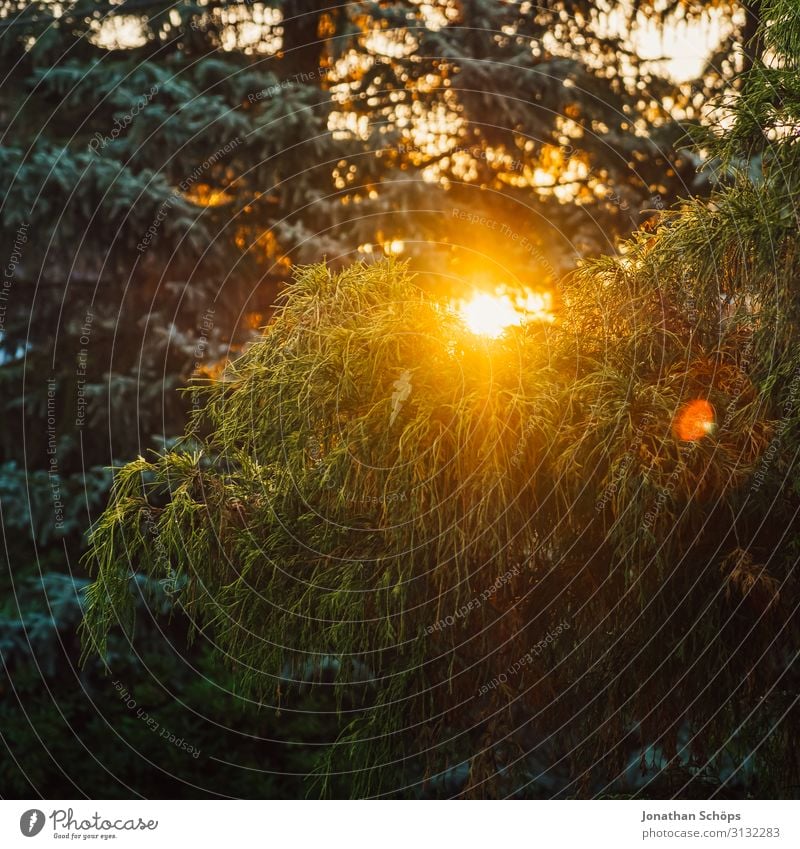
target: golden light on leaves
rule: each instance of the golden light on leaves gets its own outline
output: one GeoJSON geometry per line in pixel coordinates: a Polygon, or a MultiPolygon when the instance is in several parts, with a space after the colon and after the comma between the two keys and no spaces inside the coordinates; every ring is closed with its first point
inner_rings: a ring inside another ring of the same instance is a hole
{"type": "Polygon", "coordinates": [[[498,286],[492,291],[476,291],[470,299],[455,301],[454,306],[468,330],[477,335],[481,335],[491,338],[498,338],[511,327],[518,327],[531,322],[551,322],[555,319],[552,310],[552,295],[548,292],[539,292],[529,289],[513,290],[506,286],[498,286]]]}
{"type": "Polygon", "coordinates": [[[225,205],[230,203],[234,200],[234,196],[222,190],[215,189],[208,184],[203,183],[199,183],[186,190],[183,194],[185,199],[199,206],[208,207],[213,207],[225,205]]]}
{"type": "Polygon", "coordinates": [[[693,442],[698,441],[704,437],[713,433],[716,427],[715,414],[714,409],[710,403],[703,399],[696,399],[685,404],[678,413],[673,424],[673,433],[678,440],[693,442]]]}

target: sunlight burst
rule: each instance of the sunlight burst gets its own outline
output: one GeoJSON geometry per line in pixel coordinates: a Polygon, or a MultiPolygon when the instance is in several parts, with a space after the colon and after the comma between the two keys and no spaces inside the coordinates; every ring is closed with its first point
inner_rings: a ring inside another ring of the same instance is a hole
{"type": "Polygon", "coordinates": [[[455,305],[457,311],[465,325],[472,333],[498,339],[509,327],[519,326],[536,321],[552,322],[554,318],[552,311],[552,299],[549,292],[536,292],[530,289],[512,290],[505,286],[497,286],[493,292],[478,291],[468,300],[459,300],[455,305]]]}

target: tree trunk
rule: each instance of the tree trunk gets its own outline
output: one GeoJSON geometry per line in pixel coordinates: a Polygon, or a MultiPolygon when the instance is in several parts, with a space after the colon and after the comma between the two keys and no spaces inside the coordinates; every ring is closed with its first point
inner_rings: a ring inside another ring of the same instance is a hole
{"type": "MultiPolygon", "coordinates": [[[[325,39],[319,36],[321,18],[325,12],[325,4],[309,0],[287,0],[283,8],[284,21],[282,25],[283,31],[281,74],[285,79],[304,74],[317,74],[322,60],[325,46],[325,39]]],[[[334,6],[327,14],[333,16],[337,13],[334,6]]]]}

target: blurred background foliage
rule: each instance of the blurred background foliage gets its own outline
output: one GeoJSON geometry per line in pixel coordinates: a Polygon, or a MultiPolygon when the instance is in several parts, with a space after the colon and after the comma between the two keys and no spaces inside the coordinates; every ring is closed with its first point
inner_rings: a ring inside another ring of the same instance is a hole
{"type": "Polygon", "coordinates": [[[726,149],[685,147],[686,136],[712,121],[714,107],[740,91],[739,74],[760,60],[759,3],[692,0],[510,3],[491,0],[326,4],[304,0],[256,3],[81,0],[67,7],[47,2],[1,2],[0,176],[4,190],[0,219],[5,248],[0,361],[6,423],[0,441],[0,503],[4,528],[2,729],[9,752],[2,765],[3,795],[109,795],[133,792],[161,796],[208,792],[232,795],[296,795],[317,753],[312,743],[335,738],[338,724],[323,714],[264,711],[243,703],[232,717],[226,674],[214,665],[202,640],[186,648],[180,617],[158,619],[158,599],[143,586],[139,605],[147,626],[132,648],[121,636],[115,649],[137,699],[157,710],[163,727],[182,730],[210,757],[199,777],[194,760],[160,740],[125,707],[98,667],[77,671],[75,634],[86,578],[78,563],[89,524],[107,501],[110,466],[166,445],[182,432],[191,401],[177,391],[193,374],[213,374],[264,325],[295,264],[326,259],[333,266],[390,255],[405,257],[430,290],[460,291],[487,277],[547,287],[583,257],[612,252],[635,228],[650,226],[678,195],[705,196],[748,157],[758,175],[763,151],[744,144],[726,149]],[[173,681],[179,700],[158,691],[158,681],[173,681]],[[88,751],[87,739],[107,740],[101,753],[88,751]],[[224,767],[227,756],[254,771],[224,767]],[[195,717],[194,704],[220,725],[195,717]],[[141,756],[117,743],[111,727],[141,756]],[[175,648],[165,653],[162,628],[175,648]]]}

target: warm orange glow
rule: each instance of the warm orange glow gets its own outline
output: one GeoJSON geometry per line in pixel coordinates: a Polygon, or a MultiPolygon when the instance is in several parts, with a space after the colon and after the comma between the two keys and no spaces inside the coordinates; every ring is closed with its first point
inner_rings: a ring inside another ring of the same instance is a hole
{"type": "Polygon", "coordinates": [[[199,206],[210,207],[214,207],[224,205],[230,203],[234,200],[234,196],[222,190],[217,190],[205,183],[199,183],[186,190],[183,194],[184,198],[199,206]]]}
{"type": "Polygon", "coordinates": [[[503,286],[497,286],[493,292],[477,291],[470,300],[456,302],[455,306],[466,327],[473,333],[491,338],[498,338],[510,327],[519,326],[534,321],[553,321],[551,295],[547,292],[535,292],[528,289],[515,291],[503,286]]]}
{"type": "Polygon", "coordinates": [[[705,400],[699,399],[691,401],[684,405],[677,415],[673,425],[673,434],[682,441],[697,441],[713,432],[716,426],[714,409],[710,403],[705,400]]]}

